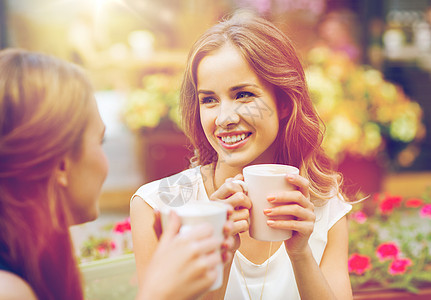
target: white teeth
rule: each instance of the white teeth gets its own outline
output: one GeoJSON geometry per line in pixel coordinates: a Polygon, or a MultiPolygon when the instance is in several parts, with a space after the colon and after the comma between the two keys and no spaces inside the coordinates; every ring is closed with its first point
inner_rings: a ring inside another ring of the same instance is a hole
{"type": "Polygon", "coordinates": [[[246,138],[246,134],[240,134],[242,135],[230,136],[225,136],[221,137],[222,141],[225,143],[233,144],[234,143],[244,140],[246,138]]]}

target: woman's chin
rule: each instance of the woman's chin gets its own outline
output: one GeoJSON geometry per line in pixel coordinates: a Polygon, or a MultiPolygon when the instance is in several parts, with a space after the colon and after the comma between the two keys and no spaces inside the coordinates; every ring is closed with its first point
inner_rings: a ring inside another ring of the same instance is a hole
{"type": "Polygon", "coordinates": [[[91,211],[86,211],[86,212],[82,214],[83,213],[74,216],[72,225],[77,225],[93,221],[97,219],[99,215],[99,209],[98,207],[96,208],[90,212],[91,211]]]}

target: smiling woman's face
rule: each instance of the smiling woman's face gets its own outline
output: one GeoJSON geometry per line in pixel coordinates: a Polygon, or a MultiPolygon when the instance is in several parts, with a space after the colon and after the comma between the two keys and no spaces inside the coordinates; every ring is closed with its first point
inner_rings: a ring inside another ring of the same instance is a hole
{"type": "Polygon", "coordinates": [[[199,64],[197,71],[197,87],[198,91],[201,123],[207,139],[218,154],[218,161],[226,163],[233,167],[243,167],[252,163],[267,163],[273,161],[274,153],[274,144],[279,128],[279,122],[275,95],[273,87],[258,77],[237,49],[229,43],[218,50],[203,58],[199,64]]]}

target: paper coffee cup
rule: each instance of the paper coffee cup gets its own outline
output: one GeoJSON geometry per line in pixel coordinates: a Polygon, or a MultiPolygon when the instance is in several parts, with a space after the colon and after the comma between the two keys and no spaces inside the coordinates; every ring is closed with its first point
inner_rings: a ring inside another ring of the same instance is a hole
{"type": "MultiPolygon", "coordinates": [[[[203,202],[187,203],[186,205],[179,207],[174,207],[161,211],[161,218],[162,228],[166,228],[168,223],[170,210],[174,210],[181,220],[180,234],[189,230],[194,226],[204,223],[209,223],[213,228],[213,235],[221,241],[224,240],[223,228],[227,220],[227,215],[228,207],[222,203],[210,201],[211,202],[203,202]]],[[[211,287],[210,290],[215,290],[221,287],[223,280],[223,263],[220,263],[217,267],[217,279],[211,287]]],[[[222,255],[221,254],[220,250],[217,251],[222,255]]]]}
{"type": "MultiPolygon", "coordinates": [[[[267,223],[268,218],[263,211],[268,208],[277,206],[268,202],[267,197],[282,191],[296,190],[294,186],[287,182],[286,177],[287,174],[299,174],[298,168],[289,165],[273,164],[249,165],[243,169],[244,182],[248,191],[248,196],[252,203],[252,208],[250,212],[250,222],[249,233],[252,238],[263,241],[282,241],[290,238],[292,234],[291,230],[287,230],[269,227],[267,223]]],[[[292,219],[286,215],[285,220],[292,219]]]]}

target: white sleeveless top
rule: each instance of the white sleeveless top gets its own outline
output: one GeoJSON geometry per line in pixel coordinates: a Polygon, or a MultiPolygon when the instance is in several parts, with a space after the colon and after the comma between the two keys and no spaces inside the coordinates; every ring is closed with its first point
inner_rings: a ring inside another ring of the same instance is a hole
{"type": "MultiPolygon", "coordinates": [[[[285,249],[284,242],[281,247],[266,261],[260,265],[256,265],[245,258],[238,250],[235,254],[231,269],[226,292],[225,299],[234,300],[249,299],[247,287],[253,299],[260,299],[263,284],[265,279],[263,299],[300,299],[293,271],[290,260],[285,249]],[[241,273],[239,263],[242,268],[247,286],[241,273]],[[267,271],[267,262],[269,263],[267,271]]],[[[199,166],[168,177],[141,186],[134,195],[138,195],[148,203],[153,209],[162,210],[167,207],[183,205],[187,203],[202,201],[210,201],[206,193],[203,179],[199,166]]],[[[327,235],[330,228],[339,220],[351,210],[352,206],[338,197],[333,197],[325,205],[314,208],[316,219],[314,230],[309,239],[309,244],[316,262],[320,264],[327,242],[327,235]]]]}

